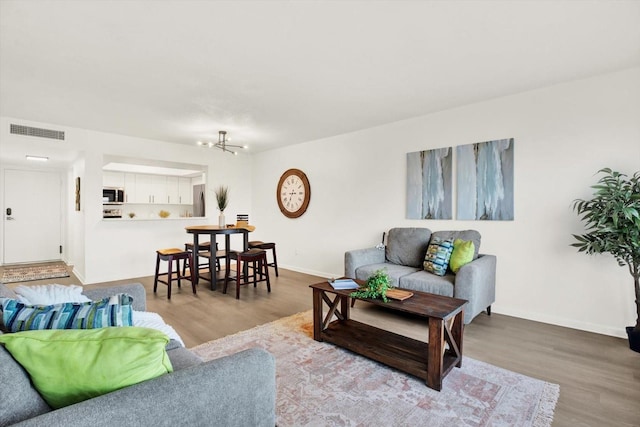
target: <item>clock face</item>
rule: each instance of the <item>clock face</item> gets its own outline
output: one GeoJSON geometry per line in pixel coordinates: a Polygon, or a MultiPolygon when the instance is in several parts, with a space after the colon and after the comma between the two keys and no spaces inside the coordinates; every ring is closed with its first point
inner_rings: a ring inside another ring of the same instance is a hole
{"type": "Polygon", "coordinates": [[[301,171],[297,169],[289,169],[282,175],[278,184],[276,196],[280,210],[286,216],[290,218],[296,218],[302,215],[307,209],[310,199],[310,186],[306,175],[301,171]]]}

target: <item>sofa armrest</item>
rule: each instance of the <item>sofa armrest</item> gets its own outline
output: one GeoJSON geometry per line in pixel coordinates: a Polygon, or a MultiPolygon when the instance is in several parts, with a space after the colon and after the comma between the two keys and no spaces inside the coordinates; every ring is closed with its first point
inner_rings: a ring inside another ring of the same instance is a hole
{"type": "Polygon", "coordinates": [[[356,269],[361,266],[373,264],[385,263],[385,251],[374,247],[372,248],[367,248],[349,251],[345,252],[344,263],[345,261],[345,268],[344,273],[345,277],[356,278],[356,269]]]}
{"type": "Polygon", "coordinates": [[[115,425],[140,426],[174,426],[178,425],[201,426],[219,425],[228,426],[276,426],[275,406],[276,390],[274,357],[264,349],[254,348],[225,357],[180,370],[145,382],[53,411],[22,422],[16,426],[31,426],[54,425],[70,427],[98,426],[111,427],[115,425]]]}
{"type": "Polygon", "coordinates": [[[121,293],[126,293],[133,297],[133,301],[132,306],[135,311],[146,311],[146,292],[144,286],[139,283],[133,283],[131,284],[122,285],[100,288],[86,289],[82,290],[84,295],[93,300],[99,300],[121,293]]]}
{"type": "Polygon", "coordinates": [[[493,255],[480,254],[478,258],[460,268],[455,278],[454,297],[468,300],[469,302],[465,308],[465,319],[464,323],[468,323],[478,314],[495,302],[496,264],[497,258],[493,255]]]}

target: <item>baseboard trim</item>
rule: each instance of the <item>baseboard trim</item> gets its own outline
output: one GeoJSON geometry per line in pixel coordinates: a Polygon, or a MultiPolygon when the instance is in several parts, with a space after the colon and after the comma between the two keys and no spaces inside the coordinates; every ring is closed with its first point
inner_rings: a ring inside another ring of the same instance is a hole
{"type": "Polygon", "coordinates": [[[624,327],[620,328],[609,326],[577,321],[537,312],[529,312],[517,309],[501,306],[495,303],[492,307],[492,313],[496,313],[506,315],[553,325],[595,333],[626,339],[627,337],[624,327]]]}

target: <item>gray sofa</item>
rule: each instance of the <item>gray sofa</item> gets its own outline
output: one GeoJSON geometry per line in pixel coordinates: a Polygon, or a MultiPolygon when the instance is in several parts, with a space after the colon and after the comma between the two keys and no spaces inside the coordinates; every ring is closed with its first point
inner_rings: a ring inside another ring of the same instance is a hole
{"type": "MultiPolygon", "coordinates": [[[[53,411],[31,385],[28,375],[0,344],[0,426],[10,425],[27,426],[172,426],[179,425],[202,426],[218,425],[225,426],[274,426],[276,422],[275,409],[276,386],[275,381],[275,360],[271,354],[261,349],[251,349],[218,359],[205,362],[172,339],[167,346],[167,351],[175,372],[53,411]]],[[[83,292],[90,299],[97,300],[119,293],[127,293],[134,298],[133,309],[139,311],[146,310],[145,289],[140,283],[120,286],[87,290],[83,292]]],[[[15,297],[14,292],[0,283],[0,297],[15,297]]]]}
{"type": "Polygon", "coordinates": [[[490,306],[495,300],[496,257],[492,255],[479,254],[481,235],[476,230],[432,232],[426,228],[392,228],[389,232],[385,249],[368,248],[345,252],[345,276],[365,280],[379,269],[385,269],[391,280],[393,286],[468,300],[465,310],[464,323],[468,324],[481,312],[485,310],[490,314],[490,306]],[[475,251],[473,261],[461,267],[456,275],[449,270],[443,277],[424,271],[423,264],[429,242],[432,236],[443,238],[470,240],[474,242],[475,251]]]}

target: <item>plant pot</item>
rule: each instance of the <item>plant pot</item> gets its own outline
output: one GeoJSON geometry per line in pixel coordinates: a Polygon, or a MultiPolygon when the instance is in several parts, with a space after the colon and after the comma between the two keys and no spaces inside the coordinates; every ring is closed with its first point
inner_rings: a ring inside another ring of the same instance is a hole
{"type": "Polygon", "coordinates": [[[222,210],[219,215],[219,227],[223,228],[226,227],[226,222],[225,218],[224,213],[222,210]]]}
{"type": "Polygon", "coordinates": [[[636,352],[640,352],[640,331],[634,331],[634,327],[629,326],[631,327],[626,327],[626,330],[628,337],[630,349],[636,352]]]}

